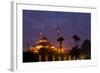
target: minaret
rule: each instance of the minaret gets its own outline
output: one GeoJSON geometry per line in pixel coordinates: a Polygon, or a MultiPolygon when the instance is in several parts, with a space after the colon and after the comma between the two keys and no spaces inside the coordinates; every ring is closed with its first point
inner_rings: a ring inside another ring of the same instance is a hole
{"type": "Polygon", "coordinates": [[[58,23],[57,25],[57,38],[58,44],[59,48],[58,46],[59,50],[58,48],[59,52],[60,53],[61,53],[62,47],[62,42],[65,40],[63,39],[65,38],[61,37],[59,27],[58,23]]]}
{"type": "Polygon", "coordinates": [[[60,31],[59,24],[57,24],[57,42],[58,40],[57,45],[58,51],[60,54],[60,47],[59,43],[58,38],[60,38],[60,31]]]}
{"type": "Polygon", "coordinates": [[[57,24],[57,31],[56,29],[57,33],[57,44],[58,52],[60,53],[59,45],[58,38],[60,37],[60,33],[59,24],[57,24]]]}

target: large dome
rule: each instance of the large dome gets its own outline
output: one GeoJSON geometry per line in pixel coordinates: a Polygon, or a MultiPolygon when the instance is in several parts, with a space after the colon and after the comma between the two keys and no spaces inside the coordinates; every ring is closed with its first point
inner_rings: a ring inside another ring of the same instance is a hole
{"type": "Polygon", "coordinates": [[[48,47],[52,46],[52,45],[48,39],[47,40],[47,36],[46,38],[45,36],[41,38],[37,41],[35,46],[37,45],[46,46],[50,46],[48,47]]]}
{"type": "Polygon", "coordinates": [[[52,45],[54,44],[51,44],[47,37],[43,36],[38,40],[36,41],[34,46],[30,48],[31,50],[31,52],[38,52],[41,48],[45,48],[49,50],[56,51],[57,49],[52,45]]]}

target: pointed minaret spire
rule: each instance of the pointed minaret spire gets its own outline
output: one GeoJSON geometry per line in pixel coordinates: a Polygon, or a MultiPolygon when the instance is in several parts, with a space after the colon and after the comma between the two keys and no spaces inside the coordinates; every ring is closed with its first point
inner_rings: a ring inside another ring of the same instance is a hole
{"type": "Polygon", "coordinates": [[[60,33],[59,24],[57,24],[57,38],[59,38],[60,37],[60,33]]]}
{"type": "Polygon", "coordinates": [[[40,37],[41,39],[44,35],[43,34],[43,24],[41,24],[41,26],[40,37]]]}

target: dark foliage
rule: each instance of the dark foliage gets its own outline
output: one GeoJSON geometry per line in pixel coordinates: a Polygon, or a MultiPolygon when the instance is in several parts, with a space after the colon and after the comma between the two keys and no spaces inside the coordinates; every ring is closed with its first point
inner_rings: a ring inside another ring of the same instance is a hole
{"type": "Polygon", "coordinates": [[[75,48],[74,46],[70,52],[70,53],[72,60],[75,56],[75,59],[79,59],[80,57],[79,58],[80,54],[80,50],[76,45],[75,48]]]}
{"type": "Polygon", "coordinates": [[[81,54],[86,55],[86,59],[90,59],[91,57],[91,44],[89,40],[84,40],[84,41],[81,47],[81,54]]]}

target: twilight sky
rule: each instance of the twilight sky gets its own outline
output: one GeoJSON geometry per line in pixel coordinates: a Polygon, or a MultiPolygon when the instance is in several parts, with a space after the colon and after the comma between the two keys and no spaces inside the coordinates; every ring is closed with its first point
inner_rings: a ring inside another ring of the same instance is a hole
{"type": "Polygon", "coordinates": [[[23,45],[24,45],[23,49],[25,50],[26,44],[35,45],[35,41],[39,39],[40,37],[40,32],[41,32],[48,38],[50,42],[54,44],[55,47],[57,44],[57,24],[59,24],[60,32],[61,32],[61,36],[65,39],[63,43],[63,47],[67,50],[71,49],[72,48],[74,44],[74,40],[72,38],[73,35],[76,34],[80,37],[81,41],[80,42],[80,47],[82,43],[85,39],[90,39],[88,40],[92,39],[90,37],[91,33],[90,35],[91,31],[91,14],[89,13],[84,13],[68,12],[62,12],[46,11],[41,11],[27,10],[23,10],[23,45]]]}

